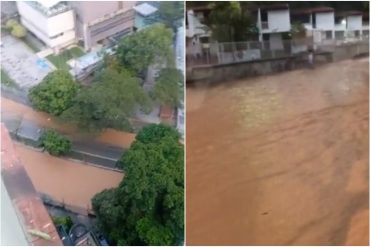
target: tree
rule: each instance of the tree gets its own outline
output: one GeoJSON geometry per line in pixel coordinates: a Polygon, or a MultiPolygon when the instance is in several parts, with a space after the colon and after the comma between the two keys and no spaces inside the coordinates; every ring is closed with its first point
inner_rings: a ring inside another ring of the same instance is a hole
{"type": "Polygon", "coordinates": [[[179,142],[179,135],[176,130],[169,126],[153,124],[142,129],[138,134],[134,142],[121,161],[125,173],[125,177],[118,188],[104,191],[96,195],[92,201],[93,209],[96,214],[100,228],[108,237],[112,244],[125,245],[178,245],[183,240],[184,222],[184,179],[183,175],[184,159],[184,152],[183,147],[179,142]]]}
{"type": "Polygon", "coordinates": [[[139,79],[131,76],[125,69],[119,72],[111,68],[105,68],[98,76],[91,86],[81,90],[75,98],[72,106],[62,114],[62,119],[74,122],[81,128],[88,131],[99,131],[105,128],[113,128],[127,130],[131,130],[129,119],[134,113],[137,107],[141,107],[146,112],[150,111],[150,103],[149,99],[143,90],[139,83],[139,79]]]}
{"type": "Polygon", "coordinates": [[[180,20],[184,18],[184,2],[178,1],[161,1],[159,7],[158,12],[160,20],[168,27],[172,29],[174,33],[175,32],[180,23],[179,22],[180,20]]]}
{"type": "Polygon", "coordinates": [[[137,74],[143,73],[150,65],[167,63],[168,66],[174,66],[173,53],[171,48],[173,32],[162,24],[156,24],[124,38],[120,43],[117,50],[117,57],[121,64],[127,69],[137,74]]]}
{"type": "Polygon", "coordinates": [[[27,35],[27,31],[26,30],[22,25],[18,24],[17,24],[13,26],[11,31],[11,35],[17,38],[23,38],[27,35]]]}
{"type": "Polygon", "coordinates": [[[244,2],[242,3],[233,1],[231,2],[214,2],[210,4],[211,10],[208,20],[206,24],[211,28],[212,32],[212,38],[220,42],[246,41],[248,37],[255,38],[257,31],[253,22],[251,18],[250,9],[250,2],[244,2]]]}
{"type": "Polygon", "coordinates": [[[59,115],[68,108],[72,105],[73,100],[77,93],[79,88],[78,84],[74,80],[68,71],[60,70],[55,70],[47,75],[42,81],[42,82],[31,89],[29,93],[29,97],[33,106],[37,109],[43,111],[50,113],[57,116],[59,115]]]}
{"type": "Polygon", "coordinates": [[[183,88],[184,80],[182,72],[180,70],[173,68],[166,68],[161,70],[154,87],[154,96],[161,104],[165,105],[169,105],[174,107],[178,106],[182,97],[183,93],[183,88]]]}
{"type": "Polygon", "coordinates": [[[52,130],[48,130],[42,135],[41,140],[42,146],[47,150],[49,154],[56,156],[64,155],[65,154],[69,152],[71,148],[71,143],[67,138],[52,130]]]}

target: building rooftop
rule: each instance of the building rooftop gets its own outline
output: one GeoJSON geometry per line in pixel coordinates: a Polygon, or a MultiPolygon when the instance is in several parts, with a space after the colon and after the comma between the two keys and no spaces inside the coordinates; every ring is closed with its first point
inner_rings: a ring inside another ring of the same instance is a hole
{"type": "MultiPolygon", "coordinates": [[[[17,236],[20,240],[24,238],[26,239],[29,245],[62,245],[62,241],[61,241],[54,225],[41,199],[35,189],[32,182],[27,173],[23,165],[20,161],[18,157],[12,141],[4,124],[1,124],[1,160],[1,176],[2,184],[5,189],[10,200],[10,205],[14,208],[23,231],[22,237],[20,236],[21,232],[17,229],[19,236],[17,236]]],[[[3,217],[1,221],[5,221],[3,217]]]]}
{"type": "Polygon", "coordinates": [[[155,13],[158,9],[155,7],[147,3],[143,3],[133,7],[137,13],[145,17],[149,16],[155,13]]]}
{"type": "Polygon", "coordinates": [[[351,11],[345,11],[339,12],[335,12],[335,16],[340,17],[345,17],[350,16],[361,15],[362,17],[363,13],[364,12],[358,11],[353,10],[351,11]]]}
{"type": "Polygon", "coordinates": [[[63,1],[45,0],[41,0],[43,1],[27,1],[25,2],[44,15],[48,17],[54,16],[67,11],[71,9],[72,8],[63,1]]]}
{"type": "Polygon", "coordinates": [[[321,13],[330,12],[334,12],[334,9],[330,7],[326,7],[322,6],[323,7],[306,8],[299,9],[291,11],[291,14],[294,15],[304,14],[321,13]]]}
{"type": "Polygon", "coordinates": [[[274,5],[264,6],[263,6],[258,7],[262,10],[280,10],[289,9],[289,5],[287,4],[272,4],[274,5]]]}

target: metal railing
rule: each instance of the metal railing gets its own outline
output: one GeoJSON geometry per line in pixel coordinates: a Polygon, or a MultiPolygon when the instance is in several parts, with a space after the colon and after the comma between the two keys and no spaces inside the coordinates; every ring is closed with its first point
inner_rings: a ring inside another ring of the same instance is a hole
{"type": "Polygon", "coordinates": [[[265,59],[273,59],[293,57],[299,54],[305,53],[312,47],[317,53],[326,53],[324,52],[332,53],[339,46],[347,44],[360,44],[364,43],[368,44],[369,40],[368,35],[367,37],[363,36],[352,40],[324,40],[314,43],[312,38],[306,38],[298,40],[284,40],[280,42],[275,42],[265,41],[261,42],[257,41],[239,42],[211,43],[206,46],[193,47],[189,45],[186,50],[186,57],[187,67],[196,67],[204,65],[213,65],[228,64],[240,62],[264,60],[265,59]]]}

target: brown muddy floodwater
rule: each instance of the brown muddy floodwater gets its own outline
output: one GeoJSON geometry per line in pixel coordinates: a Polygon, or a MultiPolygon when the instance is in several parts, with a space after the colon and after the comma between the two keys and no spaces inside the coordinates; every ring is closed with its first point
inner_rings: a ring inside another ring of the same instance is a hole
{"type": "Polygon", "coordinates": [[[369,194],[368,93],[369,87],[368,58],[329,64],[312,70],[300,70],[269,76],[230,82],[211,87],[192,86],[187,89],[187,140],[186,201],[186,243],[190,245],[369,245],[369,194]]]}

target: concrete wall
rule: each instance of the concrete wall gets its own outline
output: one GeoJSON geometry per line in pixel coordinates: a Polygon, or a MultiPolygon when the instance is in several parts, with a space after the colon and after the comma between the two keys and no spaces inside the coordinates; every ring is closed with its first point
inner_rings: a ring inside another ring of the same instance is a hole
{"type": "MultiPolygon", "coordinates": [[[[278,72],[283,72],[289,70],[303,68],[307,68],[307,59],[305,55],[280,59],[268,59],[257,61],[251,61],[219,65],[195,67],[191,69],[187,69],[187,81],[191,83],[192,82],[208,83],[223,82],[236,79],[245,78],[270,74],[278,72]]],[[[365,42],[364,43],[347,45],[336,47],[331,55],[321,56],[317,55],[314,59],[318,62],[324,62],[337,61],[354,58],[359,55],[369,53],[369,44],[365,42]]]]}
{"type": "MultiPolygon", "coordinates": [[[[285,9],[287,10],[269,10],[268,13],[268,30],[267,32],[286,32],[290,31],[291,27],[290,20],[290,16],[289,9],[285,9]]],[[[266,32],[265,30],[263,31],[266,32]]]]}
{"type": "Polygon", "coordinates": [[[335,23],[334,18],[334,12],[328,12],[324,13],[316,13],[316,29],[321,30],[334,30],[335,23]]]}
{"type": "Polygon", "coordinates": [[[357,15],[355,16],[348,16],[347,19],[347,29],[350,30],[361,30],[362,28],[362,17],[361,15],[357,15]]]}
{"type": "Polygon", "coordinates": [[[106,38],[117,33],[128,29],[133,30],[135,18],[135,13],[133,9],[136,3],[135,1],[130,2],[126,1],[109,1],[105,2],[80,1],[76,2],[68,2],[72,6],[76,13],[76,27],[78,38],[84,41],[86,50],[90,48],[98,41],[106,38]]]}
{"type": "Polygon", "coordinates": [[[98,19],[109,15],[119,10],[126,11],[133,8],[137,2],[133,1],[102,1],[72,1],[68,3],[73,7],[76,12],[77,17],[82,21],[80,22],[87,23],[92,22],[98,19]]]}

